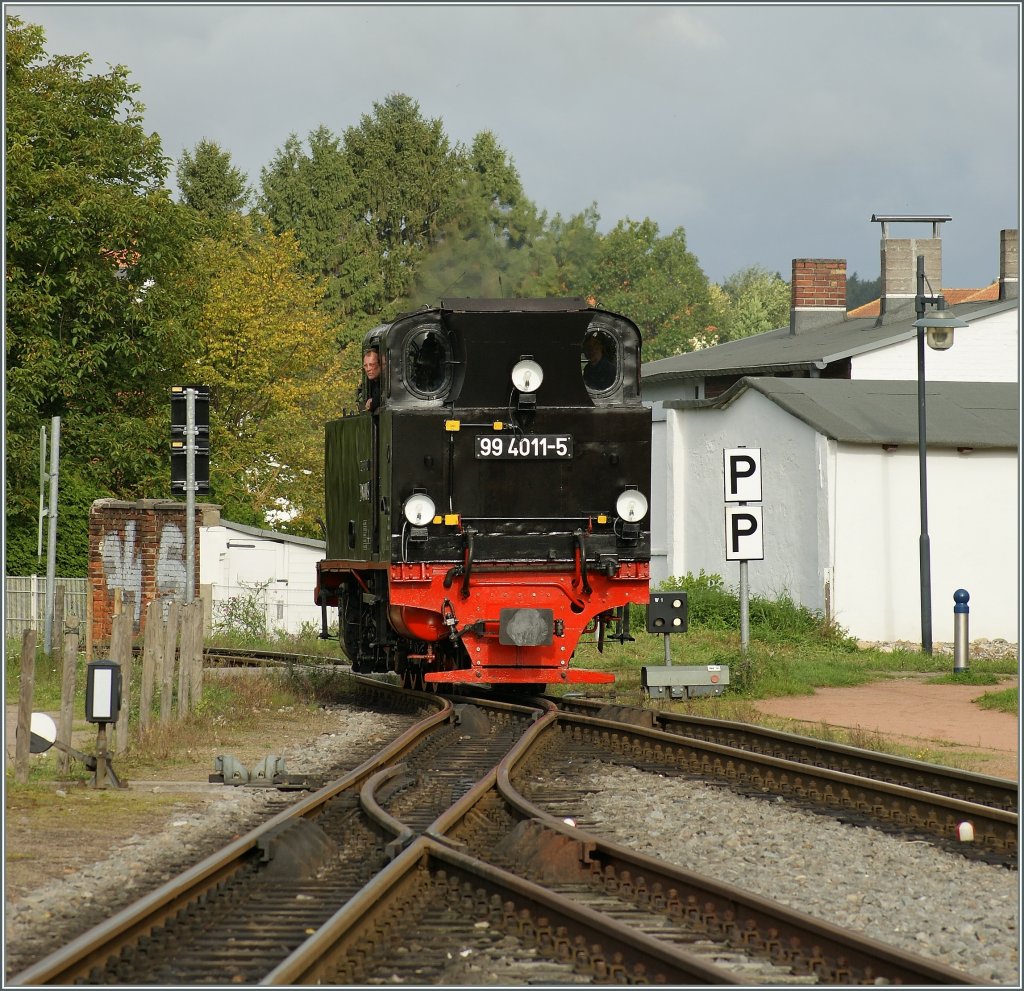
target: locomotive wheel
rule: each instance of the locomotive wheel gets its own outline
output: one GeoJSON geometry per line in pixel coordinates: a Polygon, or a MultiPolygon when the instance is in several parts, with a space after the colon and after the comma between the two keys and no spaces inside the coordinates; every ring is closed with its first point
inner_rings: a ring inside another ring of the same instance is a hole
{"type": "Polygon", "coordinates": [[[361,635],[360,611],[358,598],[346,589],[342,597],[343,607],[341,611],[341,635],[343,650],[345,654],[353,664],[353,670],[363,670],[359,666],[359,659],[361,635]]]}

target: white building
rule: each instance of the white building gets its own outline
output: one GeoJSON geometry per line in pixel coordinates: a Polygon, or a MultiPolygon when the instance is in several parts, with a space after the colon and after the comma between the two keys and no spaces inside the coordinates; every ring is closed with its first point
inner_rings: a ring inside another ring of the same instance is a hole
{"type": "Polygon", "coordinates": [[[200,584],[212,586],[214,624],[224,614],[225,604],[232,598],[253,598],[265,611],[267,632],[280,630],[297,635],[305,624],[321,630],[321,608],[315,604],[316,563],[325,556],[325,542],[219,520],[215,524],[200,526],[200,584]]]}
{"type": "MultiPolygon", "coordinates": [[[[920,507],[917,417],[917,342],[914,283],[916,255],[925,255],[929,282],[941,286],[941,248],[936,217],[931,239],[889,239],[886,223],[904,218],[878,218],[883,221],[882,270],[884,293],[877,316],[856,317],[845,310],[845,261],[832,259],[794,260],[791,326],[701,351],[652,362],[643,367],[644,397],[653,404],[654,436],[652,476],[652,585],[671,575],[720,574],[731,587],[738,584],[738,565],[725,557],[723,450],[745,446],[762,450],[764,560],[748,562],[751,593],[773,598],[784,592],[865,640],[921,640],[920,507]]],[[[970,637],[1019,639],[1019,331],[1017,231],[1003,231],[1000,241],[1000,278],[994,299],[976,299],[951,307],[967,324],[947,352],[926,350],[926,431],[933,640],[953,640],[953,592],[962,587],[970,592],[970,637]]]]}

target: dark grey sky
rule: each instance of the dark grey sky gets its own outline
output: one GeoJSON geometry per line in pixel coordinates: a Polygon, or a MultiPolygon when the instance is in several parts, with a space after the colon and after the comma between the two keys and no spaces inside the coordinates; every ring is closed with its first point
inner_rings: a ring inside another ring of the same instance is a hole
{"type": "MultiPolygon", "coordinates": [[[[528,196],[550,214],[572,215],[596,202],[604,231],[619,220],[652,218],[664,234],[681,225],[706,274],[716,282],[753,263],[790,277],[792,258],[839,257],[864,279],[878,276],[880,230],[872,213],[945,214],[943,280],[945,287],[983,286],[998,275],[998,231],[1020,225],[1020,3],[877,5],[602,5],[6,4],[5,10],[44,27],[50,54],[91,54],[95,73],[114,63],[127,66],[147,109],[146,122],[173,160],[205,137],[228,151],[253,184],[291,132],[303,139],[320,124],[339,135],[393,91],[409,94],[429,118],[441,118],[451,141],[468,143],[481,130],[491,130],[515,161],[528,196]]],[[[893,233],[914,237],[930,229],[907,227],[893,233]]]]}

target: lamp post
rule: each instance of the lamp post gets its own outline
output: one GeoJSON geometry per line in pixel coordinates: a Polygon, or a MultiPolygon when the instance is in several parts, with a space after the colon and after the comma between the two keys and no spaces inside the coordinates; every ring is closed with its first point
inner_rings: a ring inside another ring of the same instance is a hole
{"type": "Polygon", "coordinates": [[[926,425],[925,340],[934,350],[946,350],[953,346],[953,329],[969,327],[966,322],[946,311],[945,299],[941,294],[934,296],[925,294],[924,255],[917,255],[917,288],[915,302],[916,320],[913,325],[917,332],[918,416],[918,440],[921,531],[919,541],[922,651],[931,655],[933,649],[932,636],[930,547],[927,510],[926,425]],[[931,316],[926,316],[927,306],[937,307],[931,316]]]}

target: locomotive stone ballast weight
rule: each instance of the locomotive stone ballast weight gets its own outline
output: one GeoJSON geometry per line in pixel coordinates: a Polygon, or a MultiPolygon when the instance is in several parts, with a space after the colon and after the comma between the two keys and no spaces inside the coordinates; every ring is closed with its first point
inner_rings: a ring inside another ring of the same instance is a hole
{"type": "Polygon", "coordinates": [[[326,558],[318,563],[317,597],[328,633],[329,609],[337,609],[341,646],[356,672],[396,672],[410,688],[455,683],[515,685],[537,690],[550,683],[613,681],[613,674],[579,669],[570,663],[578,643],[629,639],[628,605],[649,597],[651,414],[640,398],[641,333],[631,320],[576,299],[446,300],[371,330],[363,345],[378,350],[382,363],[379,412],[356,411],[326,425],[326,558]],[[585,373],[584,339],[598,334],[606,361],[615,371],[596,382],[585,373]]]}

